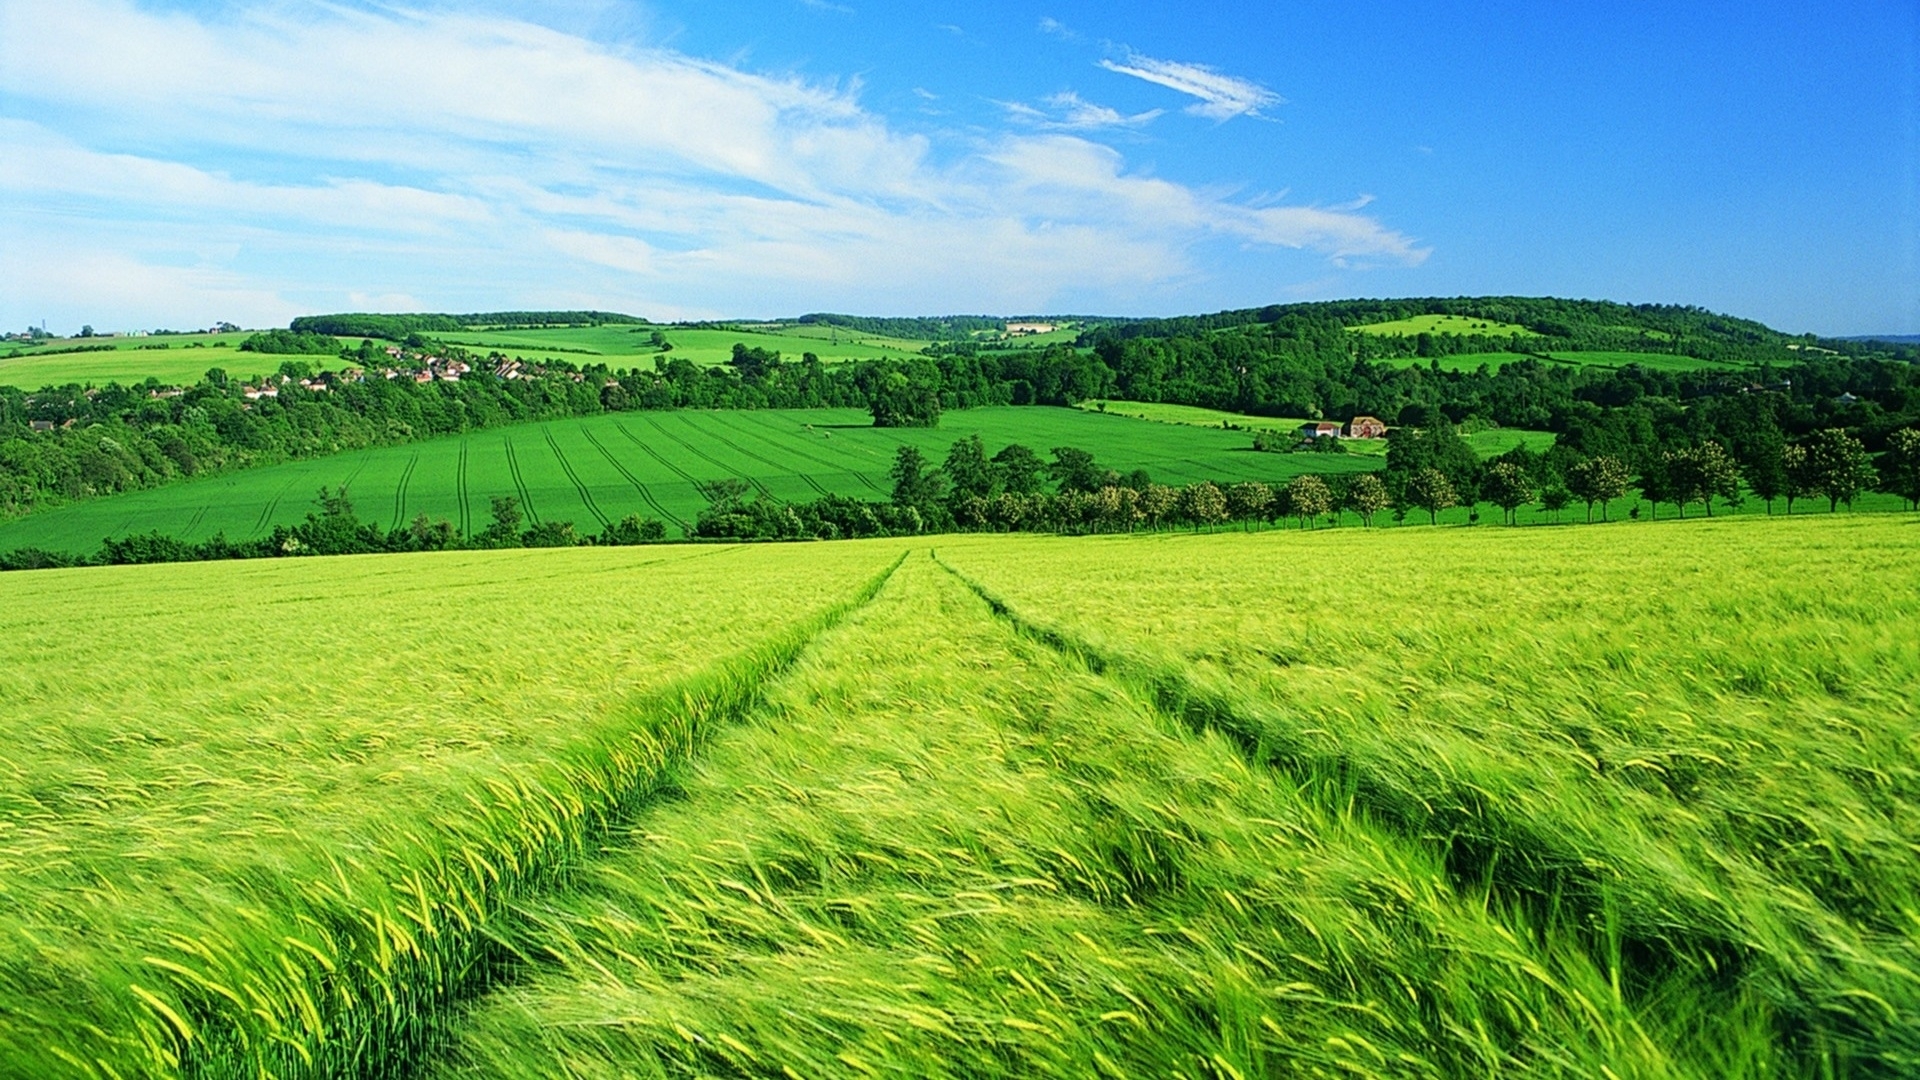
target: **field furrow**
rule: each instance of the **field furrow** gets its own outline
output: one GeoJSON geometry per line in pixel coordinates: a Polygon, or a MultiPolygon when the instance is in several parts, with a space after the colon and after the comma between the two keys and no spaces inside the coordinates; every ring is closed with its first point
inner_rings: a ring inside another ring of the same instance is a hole
{"type": "Polygon", "coordinates": [[[1585,538],[1432,537],[1405,549],[1398,537],[1337,540],[1316,537],[1166,538],[1149,561],[1100,559],[1099,543],[1060,554],[1042,575],[959,542],[942,554],[1033,637],[1110,673],[1194,728],[1230,737],[1250,759],[1337,804],[1354,805],[1441,858],[1456,888],[1478,887],[1535,921],[1562,920],[1596,962],[1614,956],[1633,1000],[1707,996],[1730,981],[1762,998],[1780,1044],[1896,1075],[1920,1065],[1920,928],[1908,898],[1919,894],[1920,698],[1900,673],[1920,663],[1911,628],[1920,609],[1920,562],[1898,538],[1870,524],[1716,523],[1663,531],[1612,550],[1585,538]],[[1879,582],[1875,606],[1863,609],[1839,584],[1862,572],[1879,582]],[[1445,569],[1469,563],[1501,567],[1498,577],[1462,578],[1445,569]],[[1742,551],[1737,563],[1712,556],[1723,542],[1742,551]],[[1641,582],[1689,582],[1647,592],[1641,582]]]}
{"type": "Polygon", "coordinates": [[[405,524],[407,517],[407,505],[408,490],[413,474],[419,463],[419,454],[417,450],[409,459],[406,467],[394,488],[394,511],[389,530],[398,530],[405,524]]]}
{"type": "Polygon", "coordinates": [[[635,475],[628,467],[618,460],[588,426],[582,424],[581,434],[613,469],[617,471],[634,489],[649,508],[663,520],[686,529],[691,523],[668,510],[635,475]]]}
{"type": "Polygon", "coordinates": [[[564,881],[564,869],[649,797],[716,724],[743,712],[813,636],[874,594],[899,552],[871,546],[846,546],[804,567],[765,565],[761,551],[735,548],[505,553],[313,561],[298,578],[236,563],[18,575],[5,580],[6,641],[40,658],[0,672],[1,701],[0,727],[0,1077],[392,1076],[418,1070],[451,1003],[497,980],[514,959],[498,950],[509,905],[564,881]],[[356,663],[309,665],[300,680],[284,678],[289,655],[356,655],[356,663]],[[759,584],[751,607],[723,584],[745,574],[759,584]],[[56,595],[63,618],[43,616],[56,595]]]}
{"type": "Polygon", "coordinates": [[[507,468],[519,501],[520,508],[529,524],[539,525],[541,519],[521,470],[512,437],[508,435],[503,438],[502,442],[507,468]]]}
{"type": "Polygon", "coordinates": [[[598,506],[587,486],[581,481],[579,476],[554,437],[552,429],[548,427],[543,429],[542,433],[557,462],[568,478],[582,503],[599,523],[604,527],[610,523],[609,518],[598,506]]]}
{"type": "Polygon", "coordinates": [[[1165,723],[1151,706],[1004,626],[957,580],[917,554],[873,603],[814,644],[745,725],[729,730],[688,770],[679,800],[652,808],[582,868],[574,889],[519,905],[510,950],[530,958],[521,978],[492,992],[455,1030],[439,1078],[583,1075],[1224,1076],[1708,1075],[1725,1040],[1751,1035],[1737,1015],[1679,1045],[1636,1016],[1601,968],[1542,928],[1513,928],[1480,895],[1454,890],[1438,861],[1358,815],[1327,809],[1269,771],[1250,769],[1226,743],[1165,723]]]}

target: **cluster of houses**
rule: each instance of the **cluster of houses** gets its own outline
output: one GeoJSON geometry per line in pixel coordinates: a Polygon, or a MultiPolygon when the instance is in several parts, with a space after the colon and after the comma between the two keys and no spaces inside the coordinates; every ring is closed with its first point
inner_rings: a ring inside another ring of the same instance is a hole
{"type": "Polygon", "coordinates": [[[1355,416],[1344,428],[1338,421],[1318,421],[1302,424],[1297,431],[1303,442],[1311,443],[1321,438],[1372,439],[1384,438],[1387,433],[1387,424],[1373,416],[1355,416]]]}

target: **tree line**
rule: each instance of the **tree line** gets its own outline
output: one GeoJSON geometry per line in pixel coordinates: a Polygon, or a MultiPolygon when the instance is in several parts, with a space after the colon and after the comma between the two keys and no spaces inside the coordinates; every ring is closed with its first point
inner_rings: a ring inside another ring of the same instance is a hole
{"type": "MultiPolygon", "coordinates": [[[[666,355],[636,370],[558,359],[512,364],[499,352],[483,356],[423,336],[419,329],[452,316],[371,316],[399,345],[367,340],[341,357],[369,373],[362,379],[320,376],[324,391],[295,385],[314,369],[298,354],[283,362],[268,397],[215,369],[194,386],[0,388],[0,515],[16,515],[69,500],[154,486],[210,473],[530,421],[638,409],[860,407],[885,426],[933,426],[944,411],[988,405],[1066,405],[1099,396],[1198,405],[1264,415],[1348,418],[1366,412],[1410,429],[1481,423],[1554,432],[1559,456],[1536,478],[1548,490],[1575,457],[1612,456],[1640,475],[1668,456],[1713,440],[1742,462],[1775,435],[1789,443],[1838,427],[1883,453],[1893,432],[1920,424],[1920,371],[1907,355],[1841,342],[1828,354],[1758,326],[1696,310],[1493,299],[1477,301],[1388,301],[1303,305],[1183,320],[1146,320],[1097,326],[1077,344],[1002,351],[952,347],[924,357],[829,364],[741,345],[728,363],[710,367],[666,355]],[[1345,326],[1366,315],[1403,316],[1449,307],[1477,317],[1551,327],[1553,318],[1598,336],[1611,319],[1669,348],[1677,341],[1739,354],[1757,366],[1681,372],[1585,367],[1528,359],[1474,372],[1390,363],[1375,352],[1413,347],[1402,340],[1350,333],[1345,326]],[[432,360],[471,366],[456,382],[432,376],[432,360]]],[[[255,348],[307,348],[341,316],[326,316],[259,338],[255,348]]]]}

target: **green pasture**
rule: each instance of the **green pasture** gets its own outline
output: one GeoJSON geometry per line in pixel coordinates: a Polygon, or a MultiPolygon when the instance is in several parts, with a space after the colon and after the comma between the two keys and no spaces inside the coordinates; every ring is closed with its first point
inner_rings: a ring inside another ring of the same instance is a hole
{"type": "Polygon", "coordinates": [[[802,502],[830,493],[883,501],[892,491],[888,473],[899,445],[919,446],[937,465],[955,439],[978,433],[992,452],[1017,441],[1044,455],[1059,445],[1091,451],[1102,465],[1125,472],[1144,467],[1160,483],[1283,481],[1306,471],[1343,472],[1378,466],[1357,455],[1256,454],[1247,433],[1156,423],[1065,408],[1004,407],[949,412],[938,429],[876,429],[861,410],[807,410],[631,412],[494,429],[422,443],[360,451],[249,470],[68,505],[0,524],[0,549],[30,547],[91,553],[104,537],[156,530],[185,539],[258,537],[305,516],[318,489],[346,486],[360,516],[393,527],[422,514],[451,521],[470,535],[487,526],[490,496],[515,495],[531,521],[566,520],[588,533],[632,513],[664,520],[673,536],[707,504],[699,485],[720,479],[743,479],[755,492],[802,502]]]}
{"type": "Polygon", "coordinates": [[[10,344],[0,347],[0,384],[29,389],[72,384],[103,385],[111,381],[132,386],[152,377],[169,386],[197,383],[209,368],[222,367],[235,377],[246,378],[272,373],[286,357],[240,352],[237,347],[251,332],[232,333],[52,340],[35,348],[10,344]],[[100,349],[104,351],[61,352],[73,348],[100,349]]]}
{"type": "Polygon", "coordinates": [[[1701,370],[1743,371],[1748,369],[1748,365],[1721,362],[1671,354],[1634,352],[1575,351],[1548,353],[1556,360],[1589,366],[1620,368],[1632,365],[1655,371],[1679,372],[1701,370]]]}
{"type": "Polygon", "coordinates": [[[577,363],[604,363],[613,368],[652,368],[657,351],[651,343],[651,334],[660,331],[674,348],[665,355],[711,366],[729,360],[736,342],[781,353],[783,359],[797,361],[808,351],[827,361],[908,357],[918,355],[927,342],[853,333],[847,330],[809,324],[742,324],[732,328],[661,326],[611,326],[509,330],[478,330],[434,335],[437,339],[478,351],[495,351],[532,358],[549,356],[577,363]]]}
{"type": "Polygon", "coordinates": [[[1446,314],[1430,314],[1347,328],[1353,332],[1382,336],[1402,337],[1423,334],[1449,334],[1461,336],[1483,335],[1488,336],[1539,336],[1526,327],[1489,320],[1446,314]]]}

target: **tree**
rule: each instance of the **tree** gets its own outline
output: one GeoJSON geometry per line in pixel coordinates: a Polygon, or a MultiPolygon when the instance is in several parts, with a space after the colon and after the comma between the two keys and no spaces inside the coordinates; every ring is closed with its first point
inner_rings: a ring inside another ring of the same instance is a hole
{"type": "Polygon", "coordinates": [[[942,501],[945,493],[945,477],[930,466],[917,447],[904,445],[898,448],[890,473],[893,482],[892,501],[899,506],[917,508],[924,517],[928,507],[942,501]]]}
{"type": "Polygon", "coordinates": [[[1345,495],[1345,506],[1360,516],[1364,526],[1370,527],[1373,516],[1390,505],[1389,495],[1378,474],[1372,471],[1355,475],[1348,484],[1345,495]]]}
{"type": "Polygon", "coordinates": [[[1712,517],[1712,503],[1716,497],[1731,501],[1739,495],[1739,477],[1733,460],[1717,442],[1710,441],[1697,446],[1670,453],[1665,457],[1669,498],[1678,504],[1682,518],[1687,503],[1697,501],[1703,503],[1708,516],[1712,517]]]}
{"type": "Polygon", "coordinates": [[[1608,504],[1625,493],[1629,480],[1627,469],[1618,459],[1609,455],[1600,455],[1579,461],[1567,470],[1566,479],[1568,489],[1574,497],[1583,501],[1587,509],[1587,521],[1591,523],[1593,506],[1597,501],[1602,507],[1603,521],[1608,519],[1608,504]]]}
{"type": "Polygon", "coordinates": [[[924,361],[907,371],[896,370],[885,372],[871,392],[868,405],[876,427],[937,427],[941,413],[938,370],[924,361]]]}
{"type": "Polygon", "coordinates": [[[1225,492],[1230,517],[1247,523],[1249,528],[1253,522],[1262,520],[1274,501],[1274,493],[1269,486],[1256,480],[1232,484],[1225,492]]]}
{"type": "Polygon", "coordinates": [[[1814,482],[1813,492],[1829,498],[1830,513],[1836,511],[1839,502],[1850,504],[1876,479],[1871,459],[1862,443],[1839,428],[1829,428],[1816,432],[1805,441],[1807,468],[1814,482]]]}
{"type": "Polygon", "coordinates": [[[1880,462],[1883,490],[1900,497],[1910,509],[1920,509],[1920,429],[1905,428],[1892,433],[1888,440],[1888,447],[1880,462]]]}
{"type": "Polygon", "coordinates": [[[1485,472],[1482,482],[1483,492],[1489,500],[1502,509],[1509,524],[1515,523],[1518,507],[1530,502],[1535,494],[1531,479],[1519,465],[1509,461],[1499,461],[1492,464],[1485,472]]]}
{"type": "Polygon", "coordinates": [[[985,500],[997,493],[999,485],[998,471],[987,458],[982,440],[977,433],[955,441],[950,447],[942,469],[951,485],[953,498],[972,497],[985,500]]]}
{"type": "Polygon", "coordinates": [[[1333,506],[1331,492],[1324,480],[1314,474],[1302,474],[1292,479],[1286,487],[1286,499],[1290,513],[1301,520],[1301,528],[1305,529],[1312,518],[1329,512],[1333,506]]]}
{"type": "Polygon", "coordinates": [[[1029,496],[1042,490],[1046,469],[1043,459],[1031,449],[1015,442],[1007,446],[993,456],[992,461],[999,473],[1001,482],[1007,492],[1029,496]]]}
{"type": "Polygon", "coordinates": [[[1798,444],[1789,444],[1782,451],[1782,469],[1784,481],[1782,491],[1788,515],[1792,514],[1794,501],[1816,493],[1817,483],[1809,465],[1809,458],[1805,447],[1798,444]]]}
{"type": "Polygon", "coordinates": [[[1749,437],[1741,458],[1741,473],[1749,489],[1765,502],[1768,515],[1772,514],[1774,501],[1785,494],[1788,486],[1785,459],[1786,444],[1777,426],[1769,425],[1756,431],[1749,437]]]}
{"type": "Polygon", "coordinates": [[[1437,512],[1458,505],[1459,497],[1445,473],[1430,467],[1418,470],[1409,477],[1407,484],[1406,500],[1412,506],[1429,512],[1430,524],[1437,524],[1437,512]]]}
{"type": "Polygon", "coordinates": [[[1210,481],[1202,481],[1183,489],[1181,497],[1181,509],[1196,526],[1212,526],[1226,519],[1227,505],[1224,493],[1210,481]]]}
{"type": "Polygon", "coordinates": [[[493,548],[519,546],[523,517],[518,498],[513,496],[491,496],[490,501],[491,522],[485,531],[477,538],[482,546],[493,548]]]}
{"type": "Polygon", "coordinates": [[[1073,447],[1057,447],[1052,450],[1054,461],[1046,467],[1049,474],[1056,482],[1061,491],[1092,492],[1103,486],[1107,478],[1104,472],[1098,467],[1092,454],[1085,450],[1073,447]]]}
{"type": "Polygon", "coordinates": [[[1178,512],[1180,505],[1180,492],[1171,486],[1160,484],[1150,484],[1141,494],[1140,509],[1145,519],[1150,526],[1157,529],[1173,515],[1178,512]]]}
{"type": "Polygon", "coordinates": [[[1674,501],[1673,486],[1671,481],[1670,454],[1649,452],[1641,465],[1638,484],[1642,494],[1652,506],[1652,518],[1658,520],[1658,506],[1663,502],[1674,501]]]}
{"type": "Polygon", "coordinates": [[[1573,500],[1573,495],[1565,486],[1556,484],[1545,488],[1541,494],[1541,509],[1551,514],[1553,522],[1557,524],[1559,520],[1559,515],[1573,500]]]}

